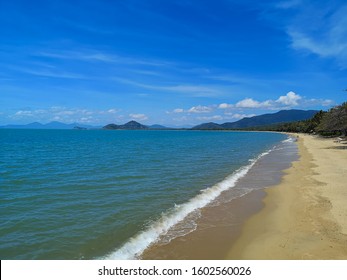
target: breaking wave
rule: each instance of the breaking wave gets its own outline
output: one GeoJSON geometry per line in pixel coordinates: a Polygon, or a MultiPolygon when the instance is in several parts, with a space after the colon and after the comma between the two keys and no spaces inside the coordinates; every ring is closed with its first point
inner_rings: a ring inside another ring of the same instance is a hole
{"type": "Polygon", "coordinates": [[[272,149],[261,154],[257,158],[249,160],[249,164],[240,168],[227,177],[222,181],[206,189],[202,190],[200,194],[192,198],[187,202],[181,205],[177,205],[161,215],[159,219],[150,224],[148,228],[131,238],[119,248],[104,257],[103,259],[118,259],[116,260],[125,259],[137,259],[144,251],[147,248],[168,232],[170,228],[171,228],[183,220],[192,213],[206,206],[218,197],[222,192],[234,187],[237,181],[248,173],[251,168],[258,160],[272,151],[272,149]]]}

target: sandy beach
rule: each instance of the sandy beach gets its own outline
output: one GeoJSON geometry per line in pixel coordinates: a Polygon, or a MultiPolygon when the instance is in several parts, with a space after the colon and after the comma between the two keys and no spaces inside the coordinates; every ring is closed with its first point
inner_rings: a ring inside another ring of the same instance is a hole
{"type": "Polygon", "coordinates": [[[235,184],[235,186],[225,191],[212,203],[200,209],[194,216],[194,221],[190,217],[178,224],[178,228],[182,228],[183,225],[195,225],[195,229],[189,232],[171,239],[170,237],[176,235],[177,230],[174,226],[173,234],[169,231],[163,239],[151,245],[141,256],[142,259],[208,259],[221,260],[227,257],[229,250],[240,235],[243,226],[246,221],[255,214],[259,212],[264,206],[263,200],[266,195],[264,189],[269,187],[279,185],[284,174],[283,171],[290,167],[293,161],[298,159],[296,143],[289,142],[285,144],[283,142],[281,148],[273,150],[269,156],[262,157],[256,163],[248,172],[246,176],[242,176],[235,184]]]}
{"type": "MultiPolygon", "coordinates": [[[[177,238],[166,244],[154,244],[140,256],[144,259],[262,259],[266,260],[275,259],[283,260],[320,259],[326,260],[335,259],[347,259],[347,185],[346,181],[347,167],[347,145],[336,142],[332,139],[325,139],[312,135],[292,135],[297,138],[298,156],[283,169],[279,168],[284,159],[280,154],[267,158],[267,162],[261,162],[246,176],[239,181],[237,186],[241,188],[258,184],[262,187],[246,195],[229,202],[207,207],[201,210],[201,217],[197,221],[197,229],[189,234],[177,238]]],[[[228,194],[224,192],[223,197],[228,194]]]]}
{"type": "Polygon", "coordinates": [[[324,139],[308,135],[299,135],[298,142],[300,158],[286,171],[280,184],[265,190],[267,194],[263,201],[265,205],[262,210],[247,220],[242,229],[240,236],[232,245],[227,255],[227,259],[322,259],[326,260],[335,259],[347,259],[347,184],[346,180],[347,168],[347,145],[336,142],[332,139],[324,139]]]}

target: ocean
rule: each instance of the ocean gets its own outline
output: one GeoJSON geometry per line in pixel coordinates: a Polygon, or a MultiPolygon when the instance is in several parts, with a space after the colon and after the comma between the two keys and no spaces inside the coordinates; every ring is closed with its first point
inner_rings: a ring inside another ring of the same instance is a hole
{"type": "MultiPolygon", "coordinates": [[[[262,161],[269,161],[281,150],[281,162],[287,163],[282,169],[289,166],[295,152],[293,141],[285,135],[277,133],[254,132],[206,131],[134,131],[118,130],[114,131],[100,130],[29,130],[1,129],[0,137],[0,259],[134,259],[140,257],[142,252],[156,241],[167,242],[194,231],[196,227],[195,220],[202,214],[199,210],[214,203],[223,203],[223,195],[228,192],[228,200],[240,197],[259,187],[255,182],[236,187],[238,182],[246,177],[262,161]]],[[[276,174],[268,175],[280,177],[280,169],[276,174]]]]}

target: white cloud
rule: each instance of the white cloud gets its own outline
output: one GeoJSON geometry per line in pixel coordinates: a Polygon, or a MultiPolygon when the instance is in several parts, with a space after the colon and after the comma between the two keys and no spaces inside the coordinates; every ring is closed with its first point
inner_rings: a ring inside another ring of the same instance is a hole
{"type": "Polygon", "coordinates": [[[226,103],[222,103],[220,104],[219,104],[218,108],[221,109],[228,109],[233,107],[233,105],[231,104],[226,103]]]}
{"type": "Polygon", "coordinates": [[[251,98],[247,98],[245,99],[240,101],[236,103],[236,107],[241,108],[258,108],[260,107],[260,103],[259,102],[254,100],[251,98]]]}
{"type": "Polygon", "coordinates": [[[174,108],[173,113],[183,113],[184,111],[184,109],[178,108],[176,109],[175,110],[174,108]]]}
{"type": "Polygon", "coordinates": [[[332,100],[328,99],[304,99],[303,101],[302,99],[301,105],[304,107],[314,107],[318,106],[331,107],[337,104],[332,100]]]}
{"type": "Polygon", "coordinates": [[[207,121],[218,121],[223,120],[223,117],[219,115],[216,115],[212,116],[207,116],[201,117],[197,117],[198,120],[207,121]]]}
{"type": "Polygon", "coordinates": [[[102,110],[92,110],[77,108],[69,108],[57,106],[53,106],[46,109],[24,110],[20,110],[9,116],[10,119],[20,120],[24,122],[36,121],[40,122],[45,123],[52,121],[60,121],[66,123],[72,123],[76,122],[81,123],[88,123],[101,124],[108,123],[120,120],[120,118],[117,114],[120,110],[116,109],[102,110]]]}
{"type": "Polygon", "coordinates": [[[213,109],[213,108],[205,106],[198,105],[198,106],[191,107],[188,111],[190,113],[210,113],[213,109]]]}
{"type": "Polygon", "coordinates": [[[55,113],[58,115],[69,116],[76,114],[76,111],[69,110],[65,110],[63,111],[55,113]]]}
{"type": "Polygon", "coordinates": [[[289,106],[296,106],[298,105],[298,101],[303,98],[301,96],[296,94],[295,92],[291,91],[284,96],[280,96],[276,101],[278,103],[289,106]]]}
{"type": "Polygon", "coordinates": [[[57,121],[63,121],[63,119],[59,116],[54,116],[52,119],[52,120],[57,121]]]}
{"type": "Polygon", "coordinates": [[[168,114],[173,113],[177,114],[186,113],[194,113],[198,114],[205,113],[209,113],[213,111],[216,106],[212,105],[210,106],[206,106],[196,105],[198,106],[194,106],[189,109],[186,110],[182,108],[177,108],[172,111],[167,111],[168,114]]]}
{"type": "Polygon", "coordinates": [[[106,112],[113,114],[118,112],[118,110],[113,108],[113,109],[106,110],[108,111],[106,112]]]}
{"type": "Polygon", "coordinates": [[[92,123],[93,119],[92,117],[83,117],[81,118],[80,118],[79,122],[84,123],[92,123]]]}
{"type": "Polygon", "coordinates": [[[234,105],[231,104],[227,106],[219,106],[219,108],[223,107],[227,108],[231,108],[234,106],[235,108],[256,109],[267,109],[271,110],[280,109],[279,105],[280,106],[284,105],[287,106],[296,106],[298,105],[298,101],[302,99],[302,97],[294,92],[291,91],[286,94],[287,95],[281,96],[276,100],[275,101],[270,99],[261,102],[253,99],[251,98],[247,98],[242,100],[238,102],[234,105]]]}
{"type": "Polygon", "coordinates": [[[196,118],[196,120],[207,121],[218,121],[228,119],[238,120],[247,117],[252,117],[256,115],[254,113],[259,114],[259,110],[274,111],[296,107],[297,108],[317,108],[317,106],[330,106],[334,104],[333,100],[325,99],[307,99],[292,91],[290,91],[286,94],[274,99],[268,99],[264,101],[260,101],[250,98],[246,98],[235,103],[221,103],[218,105],[213,105],[201,106],[203,105],[194,106],[189,109],[185,109],[179,108],[167,113],[180,113],[189,119],[191,114],[205,114],[196,118]],[[224,115],[213,115],[213,112],[217,109],[223,110],[224,115]]]}
{"type": "Polygon", "coordinates": [[[25,117],[34,115],[33,114],[33,112],[28,110],[21,110],[17,111],[14,115],[16,117],[20,117],[24,116],[25,117]]]}
{"type": "Polygon", "coordinates": [[[332,100],[326,99],[325,100],[321,100],[320,104],[323,106],[329,107],[327,106],[332,106],[336,103],[332,100]]]}
{"type": "Polygon", "coordinates": [[[133,119],[140,121],[143,121],[148,119],[148,117],[144,114],[129,114],[129,116],[133,119]]]}
{"type": "Polygon", "coordinates": [[[252,117],[256,115],[254,114],[244,114],[234,113],[236,114],[231,113],[227,113],[224,115],[228,115],[230,118],[235,119],[241,119],[247,117],[252,117]]]}
{"type": "Polygon", "coordinates": [[[271,101],[269,100],[262,102],[257,101],[252,99],[253,98],[247,98],[238,102],[237,102],[235,106],[239,108],[267,108],[271,106],[271,101]]]}

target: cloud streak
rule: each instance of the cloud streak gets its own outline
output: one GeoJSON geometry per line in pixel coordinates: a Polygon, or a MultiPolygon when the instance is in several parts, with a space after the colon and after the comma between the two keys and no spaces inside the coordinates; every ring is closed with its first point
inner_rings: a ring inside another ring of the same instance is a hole
{"type": "Polygon", "coordinates": [[[225,90],[221,89],[219,86],[209,85],[193,85],[189,84],[173,85],[167,86],[163,85],[159,85],[147,84],[127,79],[114,77],[113,80],[130,85],[136,87],[141,88],[158,91],[174,92],[177,93],[186,94],[195,97],[212,97],[221,96],[226,94],[225,90]]]}
{"type": "Polygon", "coordinates": [[[95,49],[80,49],[78,50],[63,50],[59,51],[57,50],[45,50],[34,52],[35,56],[42,57],[64,60],[71,60],[91,62],[99,62],[111,64],[123,64],[136,65],[159,66],[167,66],[171,64],[170,62],[162,60],[149,59],[130,57],[132,56],[121,56],[116,54],[103,51],[95,49]]]}
{"type": "Polygon", "coordinates": [[[286,27],[286,31],[291,40],[291,47],[298,51],[304,51],[315,54],[322,58],[332,58],[336,60],[340,68],[347,69],[347,63],[347,4],[341,1],[330,1],[317,3],[316,1],[296,1],[294,0],[280,3],[274,6],[279,9],[291,9],[291,17],[287,20],[286,27]]]}

